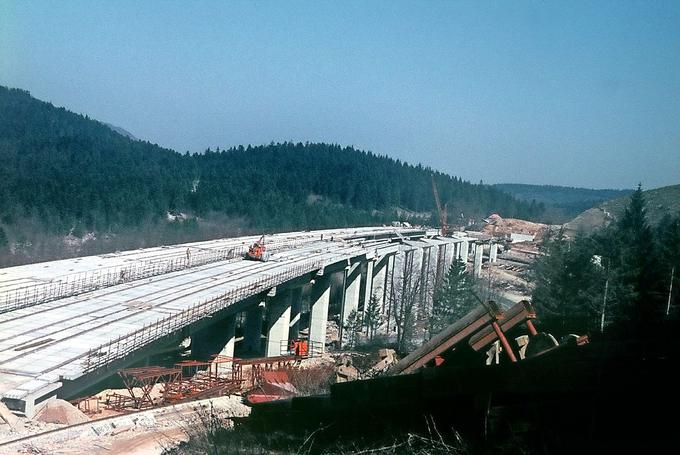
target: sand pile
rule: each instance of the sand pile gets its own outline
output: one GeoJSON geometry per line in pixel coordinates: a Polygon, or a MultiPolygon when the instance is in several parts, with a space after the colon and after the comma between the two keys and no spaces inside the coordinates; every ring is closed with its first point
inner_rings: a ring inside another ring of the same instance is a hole
{"type": "Polygon", "coordinates": [[[70,403],[61,399],[57,399],[46,403],[35,417],[36,420],[43,422],[70,425],[85,422],[90,420],[84,413],[70,403]]]}

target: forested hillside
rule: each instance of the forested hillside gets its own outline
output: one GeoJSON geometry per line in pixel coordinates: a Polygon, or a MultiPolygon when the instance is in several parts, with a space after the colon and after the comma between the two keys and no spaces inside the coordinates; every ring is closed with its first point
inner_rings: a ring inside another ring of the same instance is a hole
{"type": "MultiPolygon", "coordinates": [[[[564,225],[567,232],[572,233],[580,232],[589,234],[620,219],[625,214],[625,209],[630,202],[632,196],[626,196],[605,202],[580,214],[564,225]]],[[[680,184],[643,191],[646,204],[646,217],[651,226],[655,227],[659,225],[667,224],[669,219],[676,216],[680,213],[680,184]]]]}
{"type": "Polygon", "coordinates": [[[515,184],[495,184],[496,188],[509,193],[520,200],[544,204],[546,209],[542,216],[549,223],[563,223],[570,220],[583,211],[596,206],[604,202],[630,195],[634,190],[592,189],[547,185],[515,184]]]}
{"type": "Polygon", "coordinates": [[[0,87],[0,229],[0,261],[5,264],[115,249],[206,238],[248,231],[269,231],[385,223],[416,214],[427,216],[434,211],[431,177],[434,173],[442,200],[448,204],[451,219],[476,218],[495,212],[507,217],[535,218],[543,212],[543,205],[519,200],[489,185],[473,184],[419,165],[415,166],[375,154],[337,145],[289,143],[208,151],[201,154],[181,154],[148,142],[133,140],[114,131],[107,125],[32,98],[28,92],[0,87]]]}

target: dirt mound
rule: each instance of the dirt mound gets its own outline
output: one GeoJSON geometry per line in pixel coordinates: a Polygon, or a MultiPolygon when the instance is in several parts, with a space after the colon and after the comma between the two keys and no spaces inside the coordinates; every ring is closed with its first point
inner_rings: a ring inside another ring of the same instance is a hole
{"type": "Polygon", "coordinates": [[[90,420],[84,413],[70,403],[61,399],[57,399],[47,403],[39,412],[34,419],[43,422],[69,425],[85,422],[90,420]]]}
{"type": "Polygon", "coordinates": [[[521,234],[533,236],[536,241],[540,240],[546,232],[550,229],[549,225],[531,222],[519,219],[507,218],[503,218],[496,214],[492,214],[487,220],[487,224],[482,229],[483,233],[496,237],[509,237],[513,234],[521,234]]]}

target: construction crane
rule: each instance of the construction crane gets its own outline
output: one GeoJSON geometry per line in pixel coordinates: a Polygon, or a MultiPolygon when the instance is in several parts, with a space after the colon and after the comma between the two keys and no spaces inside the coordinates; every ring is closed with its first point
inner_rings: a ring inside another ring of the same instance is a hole
{"type": "Polygon", "coordinates": [[[247,259],[265,262],[269,260],[269,252],[266,251],[265,242],[265,237],[263,234],[260,239],[251,245],[249,249],[245,255],[246,260],[247,259]]]}
{"type": "Polygon", "coordinates": [[[437,188],[434,177],[432,174],[432,184],[434,196],[439,216],[440,224],[440,234],[443,236],[450,236],[452,233],[447,221],[447,207],[446,203],[442,209],[442,207],[437,188]]]}

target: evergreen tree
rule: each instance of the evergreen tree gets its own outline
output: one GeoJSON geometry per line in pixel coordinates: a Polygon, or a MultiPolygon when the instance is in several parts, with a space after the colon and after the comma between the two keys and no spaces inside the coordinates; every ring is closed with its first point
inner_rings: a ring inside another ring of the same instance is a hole
{"type": "Polygon", "coordinates": [[[347,319],[343,327],[343,338],[346,338],[343,341],[343,346],[349,348],[355,347],[357,343],[359,334],[361,333],[363,326],[363,321],[362,314],[356,310],[352,310],[347,317],[347,319]]]}
{"type": "Polygon", "coordinates": [[[452,323],[464,316],[477,305],[479,301],[474,292],[475,280],[466,270],[466,264],[457,258],[451,265],[445,276],[441,287],[435,290],[433,301],[432,315],[430,318],[429,330],[431,336],[439,332],[452,323]]]}
{"type": "Polygon", "coordinates": [[[601,259],[594,257],[594,246],[592,241],[582,236],[577,236],[575,240],[569,242],[560,231],[554,238],[547,238],[541,247],[545,254],[536,261],[533,268],[533,280],[535,284],[532,300],[543,324],[548,330],[563,334],[588,330],[597,330],[600,319],[604,291],[606,268],[601,259]]]}
{"type": "Polygon", "coordinates": [[[610,282],[611,297],[616,306],[617,319],[630,322],[635,326],[652,322],[662,314],[663,306],[659,299],[658,288],[658,265],[656,259],[656,244],[654,234],[647,221],[645,202],[641,186],[638,186],[620,220],[605,231],[600,249],[606,257],[607,253],[611,259],[610,282]]]}
{"type": "Polygon", "coordinates": [[[658,244],[657,249],[659,253],[659,267],[661,282],[662,294],[665,300],[665,313],[677,315],[677,305],[680,304],[680,288],[678,276],[680,273],[680,213],[674,217],[667,215],[661,220],[657,233],[658,244]]]}
{"type": "Polygon", "coordinates": [[[381,309],[377,298],[375,295],[371,295],[370,299],[367,306],[364,316],[364,322],[369,340],[372,340],[374,336],[377,329],[382,321],[381,309]]]}

